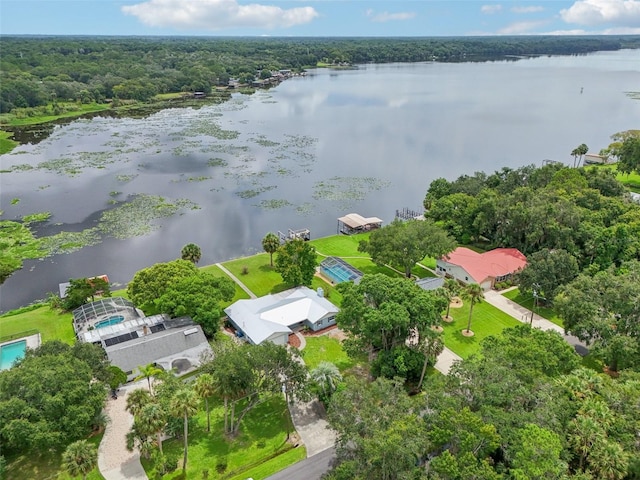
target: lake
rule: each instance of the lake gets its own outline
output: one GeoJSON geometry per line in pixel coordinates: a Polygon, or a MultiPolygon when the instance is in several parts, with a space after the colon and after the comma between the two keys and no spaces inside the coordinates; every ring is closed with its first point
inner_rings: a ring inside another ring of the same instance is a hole
{"type": "MultiPolygon", "coordinates": [[[[50,136],[36,144],[23,145],[0,158],[2,166],[0,199],[5,220],[36,212],[52,212],[49,221],[35,229],[40,236],[76,231],[89,246],[42,260],[29,261],[0,287],[0,310],[5,311],[57,292],[58,283],[74,278],[107,274],[112,282],[124,285],[138,269],[179,257],[182,246],[193,241],[202,247],[201,264],[209,264],[261,251],[261,239],[268,233],[309,227],[313,239],[336,233],[337,217],[353,212],[391,222],[398,208],[420,209],[430,181],[441,176],[451,180],[463,174],[541,163],[545,158],[572,164],[571,150],[585,142],[593,153],[608,145],[611,133],[638,127],[640,103],[624,93],[640,90],[640,49],[575,56],[547,57],[479,63],[434,63],[367,65],[351,70],[316,70],[250,96],[235,94],[230,102],[220,105],[164,110],[143,119],[94,118],[56,127],[50,136]]],[[[60,245],[77,238],[57,238],[60,245]]]]}

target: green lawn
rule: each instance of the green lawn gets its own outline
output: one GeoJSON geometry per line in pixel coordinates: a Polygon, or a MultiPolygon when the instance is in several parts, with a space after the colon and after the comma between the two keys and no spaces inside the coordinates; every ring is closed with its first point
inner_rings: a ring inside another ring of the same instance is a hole
{"type": "Polygon", "coordinates": [[[284,290],[288,287],[282,281],[282,277],[270,265],[268,253],[263,253],[247,257],[238,259],[223,263],[223,266],[232,273],[256,295],[260,297],[275,292],[284,290]]]}
{"type": "MultiPolygon", "coordinates": [[[[234,260],[224,263],[223,266],[236,276],[239,280],[257,296],[260,297],[272,293],[280,292],[292,287],[282,282],[282,278],[269,263],[269,255],[265,253],[248,257],[234,260]]],[[[316,289],[321,286],[325,292],[325,297],[329,298],[335,305],[340,305],[342,297],[332,286],[318,277],[314,277],[311,288],[316,289]]]]}
{"type": "Polygon", "coordinates": [[[342,348],[340,341],[326,335],[314,337],[305,337],[306,341],[306,347],[300,353],[310,371],[315,368],[323,361],[327,361],[335,364],[342,373],[356,365],[356,362],[348,356],[342,348]]]}
{"type": "MultiPolygon", "coordinates": [[[[533,308],[533,297],[524,297],[517,288],[508,292],[501,294],[505,297],[530,310],[533,308]]],[[[536,306],[535,313],[559,326],[564,327],[562,318],[559,317],[553,308],[536,306]]]]}
{"type": "MultiPolygon", "coordinates": [[[[61,465],[62,451],[54,451],[37,454],[29,452],[19,455],[7,455],[6,459],[7,463],[6,479],[36,479],[59,480],[70,480],[79,478],[69,476],[64,470],[61,465]]],[[[94,468],[87,476],[87,480],[104,480],[98,469],[94,468]]],[[[89,438],[88,441],[97,447],[102,439],[103,433],[89,438]]]]}
{"type": "MultiPolygon", "coordinates": [[[[266,473],[271,469],[282,469],[296,462],[305,455],[302,451],[296,454],[289,453],[292,446],[286,442],[287,430],[290,426],[289,413],[283,398],[278,397],[255,408],[244,418],[239,436],[228,440],[223,434],[223,410],[221,406],[213,405],[211,413],[211,433],[206,433],[206,414],[203,409],[199,412],[189,433],[189,453],[186,478],[203,479],[203,471],[208,470],[208,479],[246,478],[250,475],[247,471],[262,467],[266,473]],[[216,466],[223,463],[227,465],[223,474],[218,473],[216,466]],[[268,465],[263,464],[268,460],[268,465]]],[[[169,439],[162,444],[165,454],[178,456],[182,460],[182,439],[169,439]]],[[[155,478],[152,463],[143,459],[143,465],[150,478],[155,478]]],[[[176,471],[161,478],[172,479],[181,478],[181,467],[176,471]]]]}
{"type": "MultiPolygon", "coordinates": [[[[235,287],[235,291],[234,298],[229,302],[223,302],[222,307],[225,308],[238,300],[242,299],[246,299],[250,298],[248,294],[238,285],[234,281],[235,287]]],[[[200,269],[217,277],[228,277],[226,273],[221,270],[217,265],[209,265],[200,269]]]]}
{"type": "MultiPolygon", "coordinates": [[[[79,116],[83,114],[111,109],[111,104],[99,104],[95,103],[87,104],[78,104],[75,102],[59,102],[59,104],[65,107],[69,107],[69,111],[64,112],[58,115],[54,115],[53,113],[28,116],[24,116],[16,115],[12,113],[0,115],[0,123],[13,126],[32,125],[50,122],[62,118],[67,118],[79,116]]],[[[40,106],[33,109],[33,113],[38,113],[43,110],[40,106]]]]}
{"type": "Polygon", "coordinates": [[[0,131],[0,155],[10,152],[14,148],[20,143],[12,139],[13,133],[1,130],[0,131]]]}
{"type": "Polygon", "coordinates": [[[51,310],[48,305],[47,305],[25,312],[14,315],[10,312],[4,315],[0,316],[0,337],[18,334],[25,331],[36,330],[40,332],[42,342],[57,339],[69,344],[73,344],[75,340],[75,335],[73,330],[71,313],[61,313],[51,310]]]}
{"type": "Polygon", "coordinates": [[[636,173],[626,174],[617,172],[617,166],[614,164],[610,165],[604,165],[600,166],[588,167],[589,168],[605,168],[616,172],[616,176],[617,180],[621,182],[631,190],[635,192],[640,193],[640,174],[636,173]]]}
{"type": "Polygon", "coordinates": [[[303,445],[299,447],[294,448],[253,468],[247,470],[241,474],[231,477],[230,480],[246,480],[247,478],[251,478],[255,480],[262,480],[306,458],[306,449],[303,445]]]}
{"type": "Polygon", "coordinates": [[[466,358],[472,354],[479,351],[481,341],[488,336],[499,335],[506,328],[513,327],[521,323],[500,310],[485,302],[474,305],[471,329],[475,334],[473,337],[464,337],[461,332],[467,325],[469,311],[468,302],[465,302],[461,308],[450,308],[450,314],[455,320],[451,323],[442,323],[444,330],[444,340],[445,346],[463,358],[466,358]]]}
{"type": "Polygon", "coordinates": [[[311,242],[315,247],[318,253],[323,256],[353,257],[370,258],[368,254],[358,251],[358,245],[361,240],[368,240],[370,233],[366,233],[354,235],[335,235],[312,240],[311,242]]]}

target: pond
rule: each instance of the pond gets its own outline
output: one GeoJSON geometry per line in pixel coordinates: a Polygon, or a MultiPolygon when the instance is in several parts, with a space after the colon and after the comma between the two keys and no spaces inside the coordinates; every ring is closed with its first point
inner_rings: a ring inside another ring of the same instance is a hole
{"type": "Polygon", "coordinates": [[[37,226],[37,234],[51,236],[50,247],[61,253],[40,261],[29,261],[0,287],[1,311],[15,308],[58,290],[58,283],[74,278],[107,274],[111,280],[124,285],[140,268],[179,257],[182,246],[194,242],[202,247],[202,265],[259,252],[265,233],[310,228],[312,239],[336,233],[338,217],[352,212],[390,222],[399,208],[419,210],[430,181],[441,176],[451,180],[463,174],[536,164],[548,159],[571,163],[570,151],[583,142],[595,152],[608,145],[611,133],[637,127],[640,103],[625,93],[639,89],[640,50],[624,50],[579,56],[530,58],[513,61],[449,64],[434,63],[366,65],[353,70],[312,70],[308,76],[287,80],[274,89],[249,95],[236,94],[224,105],[166,109],[142,119],[97,117],[56,126],[45,140],[22,146],[0,158],[2,166],[0,199],[5,220],[36,212],[52,212],[47,222],[37,226]]]}

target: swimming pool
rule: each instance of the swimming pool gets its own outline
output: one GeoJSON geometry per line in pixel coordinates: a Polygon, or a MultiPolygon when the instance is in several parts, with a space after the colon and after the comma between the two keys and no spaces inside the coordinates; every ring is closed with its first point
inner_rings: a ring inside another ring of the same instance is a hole
{"type": "Polygon", "coordinates": [[[16,342],[10,343],[0,346],[0,370],[8,369],[12,367],[15,360],[23,358],[25,354],[26,350],[26,340],[21,340],[16,342]]]}
{"type": "Polygon", "coordinates": [[[361,272],[337,257],[329,257],[320,264],[321,271],[335,283],[340,283],[348,281],[354,281],[362,276],[361,272]]]}
{"type": "Polygon", "coordinates": [[[124,316],[120,315],[115,315],[103,320],[102,320],[94,324],[94,328],[101,328],[113,325],[120,323],[124,320],[124,316]]]}

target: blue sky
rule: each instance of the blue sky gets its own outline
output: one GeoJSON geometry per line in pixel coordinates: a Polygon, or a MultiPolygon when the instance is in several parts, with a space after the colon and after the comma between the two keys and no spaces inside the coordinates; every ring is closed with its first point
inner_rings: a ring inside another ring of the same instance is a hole
{"type": "Polygon", "coordinates": [[[473,35],[563,34],[640,34],[640,0],[507,1],[413,0],[177,0],[0,0],[0,34],[193,35],[245,36],[450,36],[473,35]]]}

